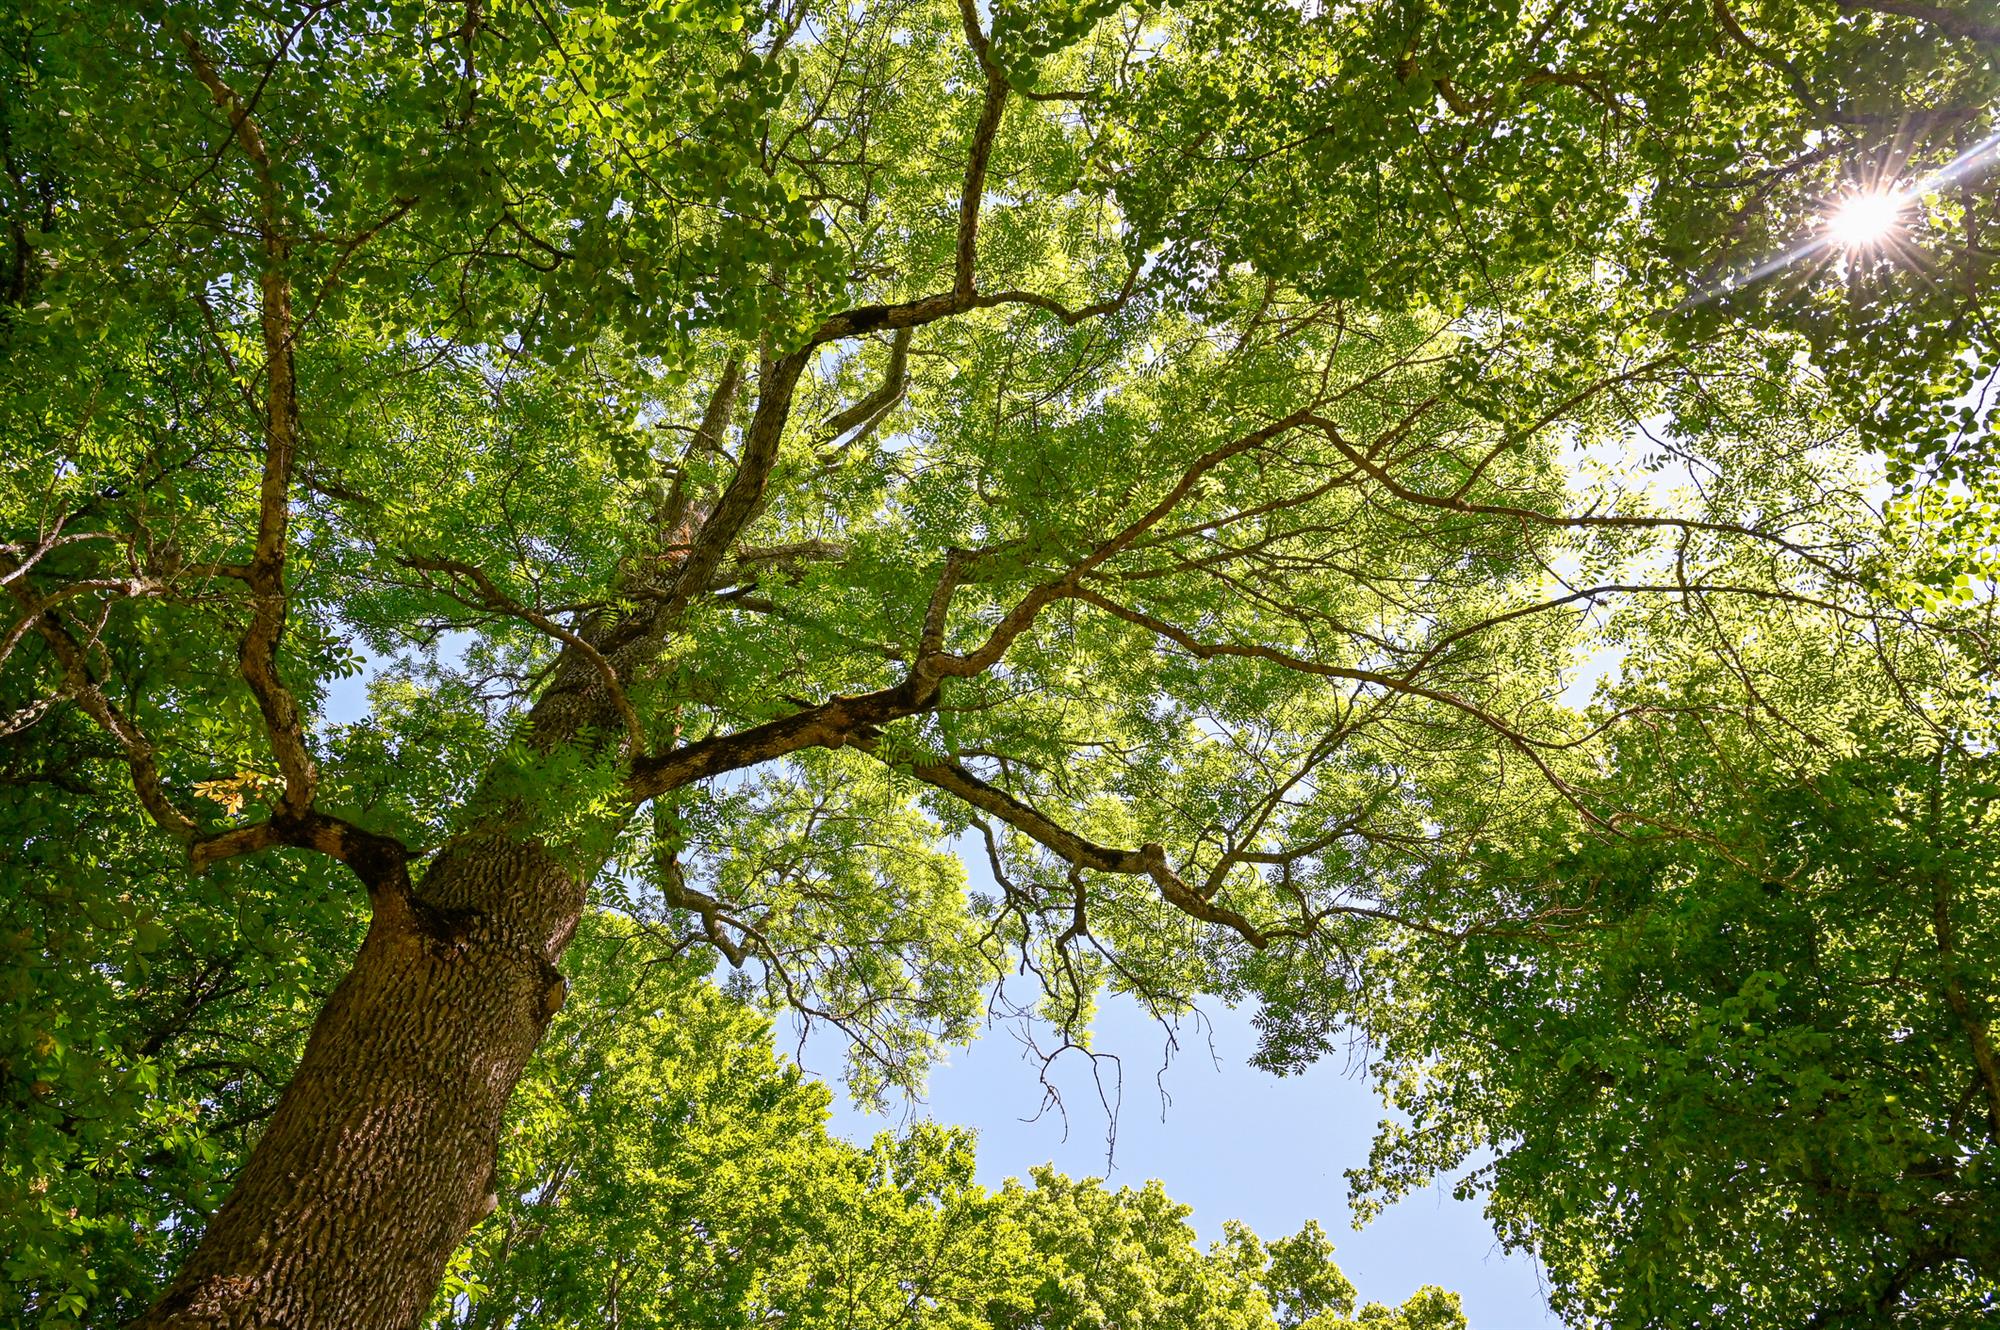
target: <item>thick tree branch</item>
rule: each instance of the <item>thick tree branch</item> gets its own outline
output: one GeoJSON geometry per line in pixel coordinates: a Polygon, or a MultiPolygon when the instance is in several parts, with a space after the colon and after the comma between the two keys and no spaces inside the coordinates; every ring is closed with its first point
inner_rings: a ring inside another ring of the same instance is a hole
{"type": "Polygon", "coordinates": [[[811,747],[839,748],[857,735],[899,719],[921,713],[935,705],[935,690],[924,691],[908,679],[897,686],[859,695],[836,697],[822,704],[746,729],[705,739],[664,754],[650,755],[633,763],[627,789],[636,803],[697,782],[765,762],[811,747]]]}
{"type": "Polygon", "coordinates": [[[409,893],[409,850],[397,839],[368,831],[342,819],[314,810],[296,816],[277,811],[266,821],[198,838],[191,847],[191,864],[198,873],[226,860],[272,848],[289,847],[312,849],[342,862],[374,893],[390,892],[404,897],[409,893]]]}
{"type": "Polygon", "coordinates": [[[398,843],[311,809],[317,775],[295,698],[279,676],[276,659],[289,605],[284,580],[291,476],[297,451],[298,404],[293,355],[294,327],[278,186],[267,143],[248,105],[222,80],[197,37],[184,31],[179,34],[194,74],[229,119],[230,137],[244,152],[258,181],[264,265],[259,277],[260,325],[265,349],[264,450],[253,552],[248,564],[203,566],[197,575],[234,577],[246,583],[251,595],[251,618],[238,645],[240,671],[259,708],[283,781],[283,794],[269,821],[203,837],[194,818],[169,797],[149,738],[109,697],[90,668],[87,644],[78,641],[56,612],[61,603],[87,593],[133,596],[162,594],[168,585],[147,572],[117,579],[81,579],[46,595],[37,595],[23,574],[61,538],[60,527],[8,571],[6,583],[25,613],[4,639],[3,659],[30,626],[39,632],[63,672],[66,693],[120,745],[140,803],[159,826],[190,847],[190,861],[198,871],[225,859],[281,845],[311,847],[345,862],[374,890],[407,888],[407,850],[398,843]]]}
{"type": "Polygon", "coordinates": [[[855,428],[865,424],[901,399],[908,385],[907,354],[913,329],[903,328],[895,331],[891,343],[889,359],[880,386],[866,397],[823,421],[819,427],[825,442],[832,443],[855,428]]]}
{"type": "MultiPolygon", "coordinates": [[[[155,748],[143,732],[105,693],[90,669],[85,647],[75,639],[53,609],[45,609],[37,616],[36,627],[64,672],[66,688],[84,712],[119,744],[130,772],[134,790],[146,812],[162,829],[181,842],[191,842],[197,834],[197,823],[169,797],[155,757],[155,748]]],[[[16,597],[27,598],[27,588],[15,586],[16,597]]]]}
{"type": "Polygon", "coordinates": [[[297,700],[284,683],[277,666],[277,651],[286,626],[288,599],[284,578],[290,506],[289,490],[298,441],[298,409],[291,293],[279,188],[266,141],[249,106],[224,82],[193,32],[180,33],[192,68],[216,105],[228,114],[232,135],[250,161],[259,183],[264,264],[259,277],[261,329],[265,353],[264,464],[258,492],[258,521],[253,556],[247,568],[252,609],[250,621],[239,644],[240,671],[258,705],[284,785],[281,806],[289,815],[303,815],[311,805],[319,774],[307,746],[297,700]]]}
{"type": "Polygon", "coordinates": [[[660,617],[662,627],[711,584],[717,568],[760,507],[790,415],[797,382],[811,352],[807,347],[767,363],[760,378],[757,406],[745,433],[742,453],[732,480],[690,544],[685,561],[668,592],[660,617]]]}
{"type": "MultiPolygon", "coordinates": [[[[1263,950],[1275,941],[1306,938],[1326,915],[1339,914],[1379,919],[1444,937],[1447,931],[1375,907],[1333,904],[1308,916],[1301,924],[1263,927],[1190,887],[1169,864],[1163,846],[1152,841],[1135,848],[1105,846],[1070,830],[1023,801],[952,762],[919,762],[906,765],[892,765],[1013,827],[1078,869],[1150,878],[1167,904],[1195,919],[1227,928],[1255,949],[1263,950]]],[[[858,740],[852,745],[879,757],[878,748],[872,740],[858,740]]]]}
{"type": "Polygon", "coordinates": [[[974,131],[962,188],[955,259],[954,298],[969,299],[973,296],[978,220],[992,148],[1004,110],[1009,87],[1004,72],[991,58],[988,41],[979,29],[973,0],[960,0],[961,18],[986,80],[982,111],[974,131]]]}
{"type": "Polygon", "coordinates": [[[1128,302],[1137,282],[1139,272],[1135,267],[1118,295],[1074,310],[1045,295],[1017,290],[962,296],[955,293],[934,294],[894,305],[861,306],[827,317],[811,335],[809,345],[816,346],[877,331],[920,327],[966,311],[1010,305],[1025,305],[1048,312],[1067,326],[1115,312],[1128,302]]]}
{"type": "Polygon", "coordinates": [[[992,667],[1046,606],[1072,593],[1071,574],[1033,587],[992,629],[981,645],[966,653],[935,652],[917,657],[906,677],[896,685],[865,694],[837,697],[776,720],[633,762],[626,787],[634,801],[643,801],[699,781],[781,757],[808,747],[836,748],[871,738],[882,725],[931,710],[938,704],[940,682],[946,678],[968,678],[992,667]]]}
{"type": "Polygon", "coordinates": [[[1162,845],[1150,842],[1133,849],[1104,846],[1071,831],[1017,798],[950,762],[916,763],[904,768],[912,775],[1001,820],[1077,867],[1108,873],[1145,876],[1152,880],[1165,901],[1189,916],[1231,929],[1253,948],[1263,949],[1276,939],[1296,935],[1290,928],[1263,930],[1238,913],[1196,894],[1169,865],[1162,845]]]}

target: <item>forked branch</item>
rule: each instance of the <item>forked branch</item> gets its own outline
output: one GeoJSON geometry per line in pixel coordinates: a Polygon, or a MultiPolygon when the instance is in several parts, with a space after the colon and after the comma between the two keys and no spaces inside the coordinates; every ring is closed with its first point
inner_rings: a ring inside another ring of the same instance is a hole
{"type": "Polygon", "coordinates": [[[549,637],[576,651],[597,672],[625,727],[628,756],[645,753],[645,731],[614,666],[587,639],[542,612],[507,595],[491,578],[475,565],[456,560],[405,553],[397,561],[412,570],[442,572],[473,587],[474,599],[447,592],[463,602],[523,621],[549,637]]]}

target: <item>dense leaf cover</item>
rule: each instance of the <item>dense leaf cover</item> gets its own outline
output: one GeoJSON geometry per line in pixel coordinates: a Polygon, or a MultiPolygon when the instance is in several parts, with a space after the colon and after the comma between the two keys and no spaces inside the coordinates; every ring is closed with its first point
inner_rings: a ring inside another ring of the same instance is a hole
{"type": "MultiPolygon", "coordinates": [[[[331,1186],[326,1255],[241,1235],[306,1232],[264,1186],[217,1213],[234,1177],[279,1177],[346,1127],[273,1106],[311,1026],[315,1094],[352,1087],[356,1120],[405,1100],[355,1032],[424,1027],[410,991],[529,993],[460,1048],[401,1045],[412,1081],[469,1058],[496,1105],[372,1134],[355,1205],[395,1193],[450,1140],[475,1191],[533,1039],[549,1029],[501,1148],[520,1183],[452,1265],[464,1317],[606,1316],[606,1299],[720,1299],[643,1314],[729,1317],[767,1296],[810,1316],[823,1260],[880,1241],[876,1279],[955,1223],[996,1225],[991,1270],[936,1298],[1009,1325],[1029,1272],[1056,1281],[1152,1225],[1132,1288],[1172,1278],[1254,1318],[1314,1239],[1195,1253],[1167,1202],[1062,1182],[980,1194],[948,1135],[844,1154],[763,1056],[673,1093],[715,1131],[691,1144],[617,1094],[666,1085],[695,1023],[745,1021],[663,959],[704,944],[730,963],[729,995],[840,1026],[863,1096],[915,1086],[937,1049],[975,1033],[1001,980],[1072,1037],[1107,986],[1173,1012],[1207,994],[1260,1003],[1277,1069],[1352,1029],[1375,1040],[1402,1109],[1360,1183],[1390,1192],[1487,1149],[1494,1218],[1548,1262],[1560,1306],[1584,1325],[1966,1324],[1993,1309],[1999,1104],[1987,809],[1995,514],[1988,454],[1998,30],[1979,8],[1898,0],[1651,0],[1630,4],[693,0],[20,0],[0,22],[0,668],[0,1041],[10,1120],[0,1171],[13,1314],[47,1322],[128,1315],[185,1258],[152,1324],[315,1324],[363,1312],[368,1253],[331,1186]],[[733,1149],[723,1117],[762,1085],[759,1126],[843,1161],[793,1202],[708,1190],[615,1202],[733,1149]],[[600,1106],[625,1170],[562,1191],[558,1219],[522,1213],[600,1106]],[[1909,190],[1880,243],[1835,246],[1822,219],[1841,197],[1909,190]],[[658,1279],[736,1223],[771,1238],[710,1284],[658,1279]],[[580,966],[579,1017],[556,1016],[569,936],[595,913],[580,966]],[[630,976],[659,963],[670,1005],[632,1011],[630,976]],[[318,1291],[257,1294],[264,1253],[318,1291]],[[997,890],[969,894],[954,845],[986,856],[997,890]],[[331,706],[366,674],[365,715],[331,706]]],[[[404,1324],[477,1214],[434,1212],[396,1239],[371,1324],[404,1324]]],[[[1140,1315],[1139,1290],[1061,1324],[1140,1315]]]]}
{"type": "Polygon", "coordinates": [[[1699,786],[1704,844],[1547,840],[1535,850],[1500,849],[1454,871],[1541,908],[1552,920],[1542,939],[1484,936],[1450,951],[1421,945],[1377,958],[1378,988],[1360,1019],[1381,1036],[1383,1090],[1407,1117],[1384,1131],[1368,1166],[1349,1175],[1374,1205],[1489,1146],[1498,1158],[1473,1174],[1507,1240],[1536,1249],[1548,1264],[1558,1306],[1582,1323],[1647,1324],[1984,1325],[1993,1314],[2000,1236],[1993,1200],[2000,1161],[2000,1081],[1979,995],[1996,984],[1992,759],[1864,752],[1799,778],[1726,764],[1675,742],[1668,767],[1649,756],[1627,764],[1632,779],[1699,786]]]}

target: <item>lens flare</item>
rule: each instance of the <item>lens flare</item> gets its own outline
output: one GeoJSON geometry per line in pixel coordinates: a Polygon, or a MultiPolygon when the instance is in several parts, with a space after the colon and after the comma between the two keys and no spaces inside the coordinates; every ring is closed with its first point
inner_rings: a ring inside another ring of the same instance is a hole
{"type": "Polygon", "coordinates": [[[1816,259],[1837,248],[1858,254],[1893,245],[1900,249],[1911,246],[1909,212],[1917,202],[1958,183],[1982,177],[2000,165],[2000,131],[1988,135],[1936,169],[1898,189],[1856,189],[1830,208],[1813,231],[1779,254],[1752,263],[1735,272],[1691,291],[1676,310],[1694,307],[1735,292],[1801,263],[1816,259]]]}
{"type": "Polygon", "coordinates": [[[1846,249],[1866,249],[1888,240],[1899,228],[1910,199],[1901,192],[1866,191],[1853,193],[1840,202],[1828,216],[1825,224],[1828,237],[1836,244],[1846,249]]]}

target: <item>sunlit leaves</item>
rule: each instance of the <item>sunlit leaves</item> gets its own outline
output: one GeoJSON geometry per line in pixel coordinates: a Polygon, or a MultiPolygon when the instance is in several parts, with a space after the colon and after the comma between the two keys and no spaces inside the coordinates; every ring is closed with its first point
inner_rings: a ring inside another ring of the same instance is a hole
{"type": "Polygon", "coordinates": [[[1525,892],[1547,923],[1438,950],[1424,943],[1378,959],[1380,983],[1354,1009],[1382,1042],[1384,1085],[1408,1121],[1387,1125],[1356,1187],[1390,1197],[1488,1147],[1497,1157],[1476,1175],[1501,1231],[1548,1262],[1560,1310],[1589,1324],[1693,1324],[1716,1308],[1739,1320],[1778,1323],[1816,1312],[1838,1324],[1863,1324],[1891,1310],[1900,1324],[1972,1325],[1992,1299],[1993,1080],[1980,1066],[1985,1016],[1969,994],[1992,992],[1989,774],[1986,757],[1897,750],[1898,726],[1870,734],[1855,757],[1791,777],[1748,755],[1710,767],[1679,740],[1664,763],[1633,752],[1623,771],[1667,799],[1693,799],[1706,850],[1633,833],[1495,854],[1464,870],[1485,889],[1525,892]]]}

